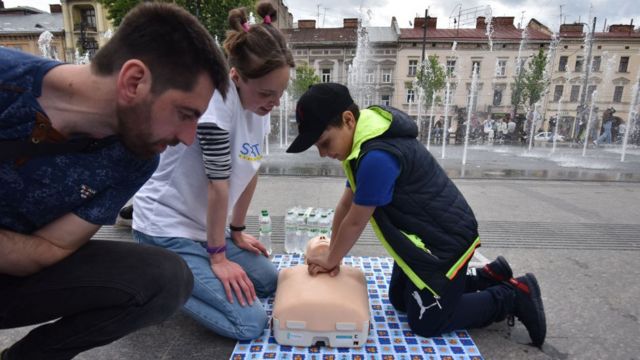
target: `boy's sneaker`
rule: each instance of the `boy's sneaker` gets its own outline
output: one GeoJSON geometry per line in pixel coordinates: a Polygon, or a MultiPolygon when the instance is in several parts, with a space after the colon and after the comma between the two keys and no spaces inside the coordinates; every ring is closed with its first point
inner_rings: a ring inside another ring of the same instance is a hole
{"type": "MultiPolygon", "coordinates": [[[[533,274],[527,273],[526,275],[518,278],[509,280],[510,284],[516,288],[516,294],[513,314],[521,321],[527,330],[534,346],[541,347],[544,342],[546,335],[546,321],[540,289],[537,280],[533,274]]],[[[510,325],[513,323],[511,318],[510,325]]]]}
{"type": "Polygon", "coordinates": [[[118,216],[116,220],[116,225],[121,226],[126,226],[131,227],[132,225],[133,209],[133,205],[130,205],[123,207],[120,211],[118,216]]]}
{"type": "Polygon", "coordinates": [[[500,282],[507,281],[513,277],[512,269],[506,259],[502,256],[498,256],[494,261],[490,263],[485,265],[482,269],[478,270],[479,275],[484,276],[485,278],[493,280],[495,282],[500,282]]]}

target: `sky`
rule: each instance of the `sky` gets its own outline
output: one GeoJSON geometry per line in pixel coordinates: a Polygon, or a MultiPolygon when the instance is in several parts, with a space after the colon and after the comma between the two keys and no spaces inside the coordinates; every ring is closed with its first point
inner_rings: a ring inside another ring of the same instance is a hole
{"type": "MultiPolygon", "coordinates": [[[[409,28],[415,16],[424,16],[425,6],[429,7],[429,16],[438,17],[438,28],[454,27],[452,20],[459,16],[461,21],[461,27],[474,27],[476,16],[487,16],[489,7],[492,16],[513,16],[515,25],[521,22],[526,24],[531,18],[535,18],[553,30],[557,30],[560,22],[561,14],[565,23],[582,22],[592,23],[593,17],[597,17],[596,31],[603,31],[605,25],[618,24],[629,24],[632,18],[636,27],[640,25],[640,8],[634,0],[594,0],[590,2],[583,0],[507,0],[485,1],[468,0],[461,2],[438,1],[431,4],[427,2],[414,0],[283,0],[294,17],[294,21],[301,19],[317,19],[316,27],[341,27],[343,18],[360,17],[361,12],[370,26],[390,26],[392,16],[396,17],[401,28],[409,28]]],[[[48,3],[60,3],[56,0],[4,0],[5,7],[22,6],[31,6],[48,11],[48,3]]]]}

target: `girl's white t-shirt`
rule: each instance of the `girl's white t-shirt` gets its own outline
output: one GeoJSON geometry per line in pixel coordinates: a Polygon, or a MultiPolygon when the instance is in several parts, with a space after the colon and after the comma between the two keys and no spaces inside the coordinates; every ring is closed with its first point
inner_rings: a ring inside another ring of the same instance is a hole
{"type": "MultiPolygon", "coordinates": [[[[208,202],[208,179],[205,173],[201,149],[196,138],[191,146],[180,145],[169,148],[161,154],[159,166],[153,175],[135,195],[133,203],[134,208],[133,229],[152,236],[173,237],[182,237],[206,242],[206,221],[208,202]]],[[[226,101],[222,99],[220,93],[216,91],[210,102],[207,110],[198,123],[213,123],[230,133],[231,173],[229,180],[228,214],[230,214],[239,197],[258,170],[263,156],[266,136],[270,128],[269,114],[261,116],[244,109],[241,103],[238,92],[231,80],[226,101]]]]}

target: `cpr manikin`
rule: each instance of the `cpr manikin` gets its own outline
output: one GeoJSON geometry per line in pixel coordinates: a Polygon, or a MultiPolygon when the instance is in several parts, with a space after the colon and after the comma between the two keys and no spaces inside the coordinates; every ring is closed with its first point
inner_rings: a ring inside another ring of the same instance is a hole
{"type": "MultiPolygon", "coordinates": [[[[369,328],[369,306],[366,282],[362,271],[353,267],[341,265],[339,274],[334,277],[324,273],[314,276],[309,275],[306,264],[280,270],[273,308],[273,320],[272,325],[274,337],[279,344],[306,347],[316,344],[324,344],[333,347],[360,347],[366,342],[369,328]]],[[[322,235],[309,240],[305,255],[316,254],[329,251],[329,240],[322,235]]]]}

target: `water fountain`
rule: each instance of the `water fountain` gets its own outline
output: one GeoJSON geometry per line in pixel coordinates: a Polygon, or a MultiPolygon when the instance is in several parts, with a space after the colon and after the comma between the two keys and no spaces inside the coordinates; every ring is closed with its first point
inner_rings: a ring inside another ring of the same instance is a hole
{"type": "MultiPolygon", "coordinates": [[[[451,77],[452,73],[451,74],[447,69],[446,80],[445,90],[446,88],[445,97],[444,122],[442,129],[442,139],[441,137],[442,145],[442,151],[441,158],[444,159],[446,155],[446,145],[448,137],[448,126],[449,110],[451,87],[451,77]]],[[[451,52],[452,53],[451,58],[455,60],[456,58],[456,52],[457,42],[453,41],[451,52]]]]}
{"type": "Polygon", "coordinates": [[[551,137],[552,135],[552,147],[551,154],[555,153],[556,149],[557,141],[557,131],[560,124],[562,105],[563,96],[558,101],[556,119],[555,124],[553,127],[551,137]]]}
{"type": "Polygon", "coordinates": [[[586,125],[585,131],[586,131],[585,135],[585,139],[583,145],[583,149],[582,154],[583,158],[586,154],[586,151],[588,143],[589,143],[588,134],[590,131],[593,118],[597,94],[597,90],[594,90],[592,94],[591,103],[588,119],[586,125]]]}
{"type": "Polygon", "coordinates": [[[364,21],[364,15],[358,20],[357,35],[356,53],[348,70],[347,85],[349,91],[354,98],[355,103],[362,107],[365,103],[365,99],[370,98],[372,94],[371,86],[367,84],[366,77],[369,57],[370,53],[369,46],[370,43],[368,34],[364,21]]]}
{"type": "Polygon", "coordinates": [[[486,35],[488,39],[489,49],[491,53],[493,50],[493,33],[494,31],[492,21],[492,9],[490,5],[487,5],[485,12],[486,30],[485,35],[486,35]]]}
{"type": "Polygon", "coordinates": [[[620,161],[623,162],[625,161],[626,150],[628,142],[629,135],[635,128],[635,121],[638,114],[638,107],[640,104],[640,70],[637,77],[636,82],[632,89],[633,98],[630,104],[629,113],[629,117],[627,122],[626,129],[623,140],[621,157],[620,161]]]}
{"type": "Polygon", "coordinates": [[[50,32],[45,30],[40,35],[37,42],[43,57],[57,60],[56,54],[52,54],[51,47],[51,43],[54,35],[50,32]]]}
{"type": "Polygon", "coordinates": [[[537,111],[540,106],[540,99],[535,105],[534,103],[534,108],[531,113],[531,123],[529,135],[529,140],[528,149],[529,153],[532,149],[533,145],[533,139],[535,135],[535,131],[539,121],[541,114],[537,111]]]}
{"type": "Polygon", "coordinates": [[[430,112],[429,121],[428,131],[427,144],[427,148],[429,151],[431,139],[431,135],[433,124],[434,111],[435,103],[435,99],[436,95],[434,91],[432,94],[432,99],[430,112]]]}
{"type": "Polygon", "coordinates": [[[464,145],[462,163],[464,166],[466,163],[467,150],[469,138],[472,113],[475,105],[474,103],[478,89],[477,90],[478,76],[478,68],[476,63],[473,67],[471,87],[469,95],[468,108],[464,145]]]}

